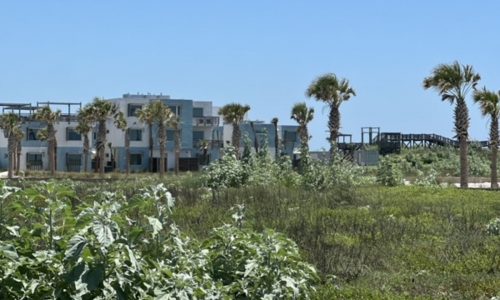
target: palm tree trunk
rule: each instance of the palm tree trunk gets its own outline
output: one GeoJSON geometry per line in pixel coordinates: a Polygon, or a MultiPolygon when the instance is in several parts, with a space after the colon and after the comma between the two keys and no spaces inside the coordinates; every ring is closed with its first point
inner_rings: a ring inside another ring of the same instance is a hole
{"type": "Polygon", "coordinates": [[[178,175],[179,171],[180,150],[180,132],[178,128],[176,128],[174,132],[175,146],[175,174],[178,175]]]}
{"type": "Polygon", "coordinates": [[[125,143],[126,161],[126,175],[128,176],[130,172],[130,139],[129,135],[128,130],[125,130],[125,143]]]}
{"type": "Polygon", "coordinates": [[[16,161],[15,170],[16,175],[19,175],[20,169],[20,161],[21,157],[22,147],[21,139],[19,137],[16,142],[16,152],[17,150],[16,161]]]}
{"type": "Polygon", "coordinates": [[[160,177],[163,177],[165,172],[166,148],[166,133],[164,124],[160,121],[159,128],[159,136],[160,156],[160,164],[159,169],[160,173],[160,177]]]}
{"type": "Polygon", "coordinates": [[[16,142],[15,137],[13,132],[11,132],[9,133],[8,142],[8,160],[9,164],[8,171],[8,178],[11,179],[13,178],[14,161],[14,157],[16,149],[16,142]]]}
{"type": "Polygon", "coordinates": [[[340,114],[339,105],[332,103],[330,106],[330,111],[328,124],[330,132],[330,156],[333,161],[333,159],[336,150],[337,140],[339,136],[340,120],[340,114]]]}
{"type": "Polygon", "coordinates": [[[235,148],[235,153],[238,160],[240,157],[240,143],[241,133],[240,128],[238,123],[233,123],[232,142],[233,147],[235,148]]]}
{"type": "Polygon", "coordinates": [[[51,176],[55,176],[55,159],[56,155],[55,151],[56,147],[55,140],[55,132],[52,124],[48,124],[47,128],[48,138],[48,148],[49,168],[51,176]]]}
{"type": "Polygon", "coordinates": [[[493,116],[491,121],[490,134],[491,159],[491,188],[498,188],[497,169],[497,158],[498,150],[499,136],[499,132],[498,125],[499,121],[497,116],[493,116]]]}
{"type": "Polygon", "coordinates": [[[153,136],[152,123],[148,123],[148,127],[149,143],[149,171],[152,172],[153,170],[153,136]]]}
{"type": "Polygon", "coordinates": [[[104,175],[105,167],[105,158],[106,128],[106,122],[105,120],[103,121],[99,121],[98,132],[98,140],[97,144],[98,148],[99,166],[99,173],[101,176],[104,175]]]}
{"type": "Polygon", "coordinates": [[[468,142],[467,144],[469,122],[468,109],[466,103],[464,99],[457,99],[457,104],[455,110],[455,129],[457,136],[459,140],[460,154],[460,188],[468,188],[468,160],[467,156],[468,152],[468,142]]]}
{"type": "Polygon", "coordinates": [[[277,123],[274,123],[275,139],[275,160],[277,161],[279,158],[279,141],[278,128],[277,123]]]}
{"type": "Polygon", "coordinates": [[[255,153],[258,154],[259,152],[259,147],[257,135],[255,130],[254,123],[252,122],[250,122],[250,124],[254,138],[254,145],[255,153]]]}
{"type": "Polygon", "coordinates": [[[83,145],[84,164],[84,172],[87,173],[88,169],[88,162],[90,146],[88,135],[88,133],[85,133],[83,137],[84,138],[83,145]]]}

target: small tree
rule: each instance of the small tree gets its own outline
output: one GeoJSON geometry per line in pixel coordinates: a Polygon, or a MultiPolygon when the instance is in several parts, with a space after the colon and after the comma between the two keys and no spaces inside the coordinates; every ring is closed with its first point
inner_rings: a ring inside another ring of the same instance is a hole
{"type": "Polygon", "coordinates": [[[166,144],[167,140],[166,133],[166,128],[173,117],[175,116],[171,110],[161,101],[156,101],[150,103],[138,111],[138,116],[139,120],[146,123],[150,122],[158,124],[158,131],[160,154],[160,164],[159,169],[160,177],[163,177],[165,172],[166,152],[166,144]]]}
{"type": "Polygon", "coordinates": [[[433,88],[440,94],[443,101],[448,101],[453,104],[456,104],[454,113],[455,119],[455,129],[456,135],[459,141],[460,153],[460,186],[467,189],[468,183],[468,161],[467,157],[468,149],[468,136],[469,118],[468,109],[466,103],[466,97],[469,92],[476,87],[480,79],[480,75],[474,72],[473,67],[469,65],[461,65],[456,61],[452,64],[443,64],[439,65],[435,68],[430,76],[424,79],[423,84],[425,89],[433,88]]]}
{"type": "Polygon", "coordinates": [[[300,167],[301,171],[303,171],[304,167],[308,164],[308,160],[309,152],[308,142],[310,138],[307,127],[309,122],[313,120],[314,114],[314,108],[308,108],[305,102],[301,102],[303,103],[298,103],[293,106],[291,114],[291,118],[295,120],[299,125],[298,129],[298,133],[300,137],[301,143],[301,147],[300,152],[301,150],[300,167]]]}
{"type": "Polygon", "coordinates": [[[223,116],[224,121],[227,123],[232,124],[233,128],[232,137],[232,145],[235,149],[236,153],[236,156],[239,160],[240,156],[240,146],[241,134],[240,125],[242,122],[246,113],[251,109],[248,105],[243,105],[236,103],[232,103],[224,106],[219,110],[219,114],[223,116]]]}
{"type": "Polygon", "coordinates": [[[498,188],[497,169],[497,159],[499,139],[499,130],[500,100],[500,91],[496,93],[491,91],[486,90],[484,87],[483,90],[475,91],[474,96],[474,101],[479,104],[482,112],[483,116],[490,116],[490,138],[491,160],[491,188],[498,188]]]}
{"type": "Polygon", "coordinates": [[[59,122],[61,112],[58,110],[53,112],[49,106],[45,106],[40,109],[34,114],[34,119],[42,122],[46,123],[46,128],[38,132],[38,138],[41,140],[47,141],[48,145],[48,154],[49,168],[51,176],[54,176],[56,171],[57,144],[55,125],[59,122]]]}
{"type": "Polygon", "coordinates": [[[83,156],[84,172],[88,172],[88,166],[90,150],[90,143],[89,136],[88,136],[91,131],[91,121],[89,117],[88,116],[88,111],[84,109],[83,109],[79,112],[78,117],[78,124],[75,130],[83,137],[83,156]]]}
{"type": "Polygon", "coordinates": [[[0,116],[0,128],[3,130],[4,134],[8,141],[8,164],[9,162],[8,171],[8,178],[11,179],[13,178],[14,164],[14,157],[16,154],[16,148],[18,141],[19,134],[21,122],[21,120],[19,116],[13,113],[8,113],[0,116]]]}
{"type": "Polygon", "coordinates": [[[353,96],[357,96],[354,90],[350,85],[348,80],[343,78],[338,78],[334,73],[330,73],[321,76],[314,80],[308,88],[305,94],[309,97],[313,97],[318,101],[326,103],[330,108],[328,126],[330,133],[329,139],[331,144],[330,155],[332,158],[335,153],[337,140],[340,133],[340,106],[344,101],[348,101],[353,96]]]}
{"type": "Polygon", "coordinates": [[[104,174],[105,164],[104,164],[106,140],[107,129],[106,122],[111,119],[117,128],[122,129],[126,127],[126,121],[123,114],[115,103],[98,98],[94,98],[93,102],[86,105],[83,109],[86,113],[89,123],[97,123],[98,128],[97,141],[97,145],[96,145],[98,156],[98,160],[99,172],[101,176],[104,174]]]}
{"type": "Polygon", "coordinates": [[[276,117],[272,119],[271,123],[273,124],[274,128],[274,133],[275,137],[274,141],[275,151],[275,161],[278,161],[279,157],[280,147],[280,142],[278,128],[278,118],[276,117]]]}

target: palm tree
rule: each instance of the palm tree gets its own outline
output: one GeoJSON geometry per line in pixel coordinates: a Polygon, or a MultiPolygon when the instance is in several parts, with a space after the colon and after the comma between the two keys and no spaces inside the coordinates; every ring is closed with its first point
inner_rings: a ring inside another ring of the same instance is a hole
{"type": "Polygon", "coordinates": [[[21,120],[19,116],[13,113],[8,113],[0,116],[0,127],[3,131],[5,136],[8,140],[8,161],[9,165],[8,170],[8,178],[12,179],[13,175],[14,165],[14,157],[16,153],[16,149],[18,136],[18,132],[20,131],[21,120]]]}
{"type": "Polygon", "coordinates": [[[148,125],[149,147],[149,171],[152,172],[153,170],[153,126],[154,120],[150,110],[148,109],[141,109],[136,111],[136,114],[139,119],[140,120],[148,125]]]}
{"type": "Polygon", "coordinates": [[[474,96],[474,101],[480,105],[481,111],[484,116],[489,116],[491,120],[490,125],[490,138],[491,160],[491,188],[498,188],[497,169],[497,158],[499,139],[499,130],[500,100],[500,91],[496,93],[491,91],[486,90],[484,87],[483,90],[475,91],[474,96]]]}
{"type": "Polygon", "coordinates": [[[240,126],[246,113],[251,109],[248,105],[243,105],[236,103],[232,103],[224,106],[219,110],[219,114],[222,115],[224,122],[228,123],[233,125],[232,140],[232,145],[235,149],[236,153],[236,157],[239,158],[241,133],[240,126]]]}
{"type": "Polygon", "coordinates": [[[271,122],[274,126],[275,142],[274,140],[275,148],[275,160],[277,161],[279,157],[279,144],[280,146],[278,131],[278,118],[276,117],[271,120],[271,122]]]}
{"type": "Polygon", "coordinates": [[[20,164],[22,149],[22,140],[24,136],[24,134],[20,127],[16,127],[14,131],[14,135],[16,140],[16,146],[15,167],[15,174],[18,175],[19,175],[20,169],[20,164]]]}
{"type": "Polygon", "coordinates": [[[174,116],[173,112],[161,101],[156,101],[150,103],[138,111],[138,116],[139,120],[146,123],[148,120],[152,120],[152,123],[158,123],[158,132],[160,151],[160,165],[159,169],[160,173],[160,177],[163,177],[165,172],[166,152],[166,128],[171,120],[174,116]],[[145,119],[146,116],[149,119],[145,119]]]}
{"type": "Polygon", "coordinates": [[[468,185],[468,162],[467,158],[468,146],[467,142],[468,136],[469,119],[468,110],[465,100],[468,93],[475,88],[480,79],[480,75],[474,72],[473,67],[469,65],[461,65],[456,61],[452,64],[443,64],[439,65],[435,68],[430,76],[424,79],[423,83],[424,89],[434,88],[441,96],[443,101],[448,100],[452,104],[456,103],[454,113],[455,119],[454,123],[456,135],[459,141],[460,153],[460,186],[465,189],[468,185]]]}
{"type": "Polygon", "coordinates": [[[44,106],[37,111],[34,115],[34,119],[42,122],[46,123],[46,128],[38,132],[38,138],[41,140],[47,141],[48,145],[48,154],[49,168],[51,176],[54,176],[56,171],[57,144],[55,125],[59,122],[61,112],[58,110],[53,112],[49,106],[44,106]]]}
{"type": "Polygon", "coordinates": [[[90,123],[97,123],[98,129],[96,148],[98,155],[99,174],[104,175],[105,164],[104,163],[106,140],[106,131],[107,133],[106,123],[108,119],[112,119],[116,127],[123,130],[126,126],[126,121],[123,114],[115,103],[98,98],[94,98],[93,102],[86,105],[83,109],[87,112],[86,114],[90,123]]]}
{"type": "Polygon", "coordinates": [[[88,134],[92,131],[91,124],[92,123],[89,119],[89,111],[84,108],[78,113],[78,124],[75,130],[83,136],[83,148],[84,172],[88,172],[88,165],[90,149],[90,143],[88,134]]]}
{"type": "Polygon", "coordinates": [[[202,154],[202,165],[208,165],[209,161],[208,156],[208,151],[210,144],[210,142],[206,140],[200,140],[197,145],[199,150],[202,154]]]}
{"type": "Polygon", "coordinates": [[[307,127],[309,122],[313,120],[314,114],[314,108],[308,108],[305,102],[301,102],[303,103],[298,103],[293,106],[291,114],[291,119],[293,119],[297,122],[299,126],[298,131],[301,142],[301,147],[304,149],[308,149],[308,142],[310,138],[307,127]]]}
{"type": "Polygon", "coordinates": [[[174,159],[175,163],[174,170],[176,175],[178,175],[179,171],[180,151],[181,144],[180,138],[181,122],[179,117],[173,114],[169,122],[169,126],[173,128],[174,130],[174,155],[175,153],[174,159]]]}
{"type": "Polygon", "coordinates": [[[330,155],[333,157],[336,147],[337,139],[340,133],[340,106],[344,101],[348,101],[353,96],[357,96],[354,90],[350,85],[348,80],[343,78],[338,78],[333,72],[319,77],[311,83],[306,92],[307,97],[313,97],[318,101],[324,102],[329,106],[330,110],[328,124],[330,135],[329,139],[331,144],[330,155]]]}

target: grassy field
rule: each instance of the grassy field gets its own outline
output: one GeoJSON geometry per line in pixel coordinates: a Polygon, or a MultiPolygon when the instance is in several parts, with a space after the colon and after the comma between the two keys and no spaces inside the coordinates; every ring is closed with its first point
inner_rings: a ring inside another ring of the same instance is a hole
{"type": "Polygon", "coordinates": [[[411,298],[434,299],[487,299],[500,293],[500,237],[488,235],[485,230],[486,225],[492,218],[500,216],[500,196],[499,192],[451,189],[406,187],[375,187],[336,189],[320,193],[275,187],[249,187],[224,191],[215,202],[199,200],[204,197],[210,199],[209,195],[200,196],[200,192],[188,188],[175,191],[179,203],[173,216],[180,227],[196,236],[203,237],[207,235],[207,229],[230,221],[231,209],[234,205],[244,203],[246,208],[246,226],[257,230],[272,228],[284,233],[298,243],[303,255],[321,271],[324,283],[319,290],[318,299],[341,298],[364,299],[400,299],[411,298]]]}
{"type": "MultiPolygon", "coordinates": [[[[176,199],[172,219],[184,234],[200,241],[210,237],[214,228],[233,222],[234,207],[244,203],[243,228],[257,232],[270,228],[282,233],[296,242],[304,259],[316,267],[321,278],[315,297],[321,299],[488,299],[500,295],[500,236],[488,234],[486,226],[490,220],[500,216],[500,195],[499,191],[463,190],[450,188],[405,186],[391,187],[376,186],[331,188],[320,192],[291,187],[254,185],[225,189],[215,193],[201,186],[199,176],[167,177],[163,181],[176,199]]],[[[74,190],[76,197],[71,197],[71,206],[78,211],[78,207],[88,205],[104,192],[117,192],[127,199],[133,199],[140,188],[160,181],[156,178],[132,177],[128,181],[114,180],[100,183],[83,181],[66,181],[61,183],[74,190]]],[[[141,216],[150,213],[151,206],[142,208],[135,203],[134,210],[126,212],[129,217],[139,220],[141,216]]],[[[25,189],[39,184],[31,181],[10,182],[25,189]]],[[[16,222],[19,218],[11,214],[6,222],[16,222]]],[[[16,206],[20,213],[26,210],[20,206],[16,206]]]]}

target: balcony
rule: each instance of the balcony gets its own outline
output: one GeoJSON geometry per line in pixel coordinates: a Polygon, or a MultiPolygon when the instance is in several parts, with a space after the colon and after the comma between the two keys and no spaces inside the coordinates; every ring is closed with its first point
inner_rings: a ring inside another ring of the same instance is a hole
{"type": "Polygon", "coordinates": [[[193,120],[193,126],[198,127],[214,127],[218,126],[219,122],[219,117],[211,116],[208,116],[204,117],[194,117],[193,120]]]}

